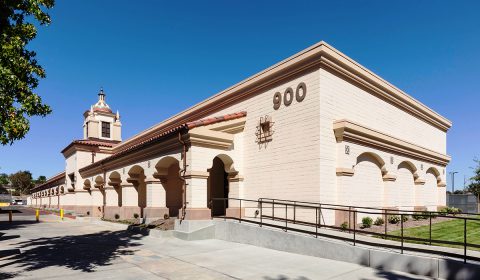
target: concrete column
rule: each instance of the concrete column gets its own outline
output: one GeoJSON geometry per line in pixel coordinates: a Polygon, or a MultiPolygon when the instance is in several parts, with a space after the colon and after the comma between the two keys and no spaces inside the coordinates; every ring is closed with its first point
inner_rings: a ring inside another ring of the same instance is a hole
{"type": "Polygon", "coordinates": [[[118,217],[122,216],[121,214],[123,210],[121,206],[122,201],[119,201],[119,192],[121,193],[122,190],[121,186],[114,187],[112,186],[106,186],[104,190],[105,192],[105,198],[104,217],[108,219],[115,219],[116,215],[118,217]]]}
{"type": "Polygon", "coordinates": [[[76,213],[85,215],[89,214],[91,217],[92,213],[92,195],[89,191],[85,190],[76,190],[75,192],[71,194],[75,200],[73,204],[73,209],[76,213]]]}
{"type": "Polygon", "coordinates": [[[99,188],[93,188],[91,193],[92,197],[92,207],[91,216],[98,217],[100,217],[104,215],[102,213],[103,209],[103,194],[104,190],[99,188]]]}
{"type": "Polygon", "coordinates": [[[123,213],[121,214],[121,218],[125,219],[129,219],[133,218],[135,213],[139,215],[139,217],[141,213],[141,209],[138,205],[138,192],[136,188],[135,188],[133,184],[130,184],[126,183],[128,184],[123,184],[121,185],[122,191],[122,203],[123,213]]]}
{"type": "Polygon", "coordinates": [[[205,174],[193,174],[193,171],[192,174],[188,175],[186,181],[187,185],[186,190],[186,194],[187,206],[185,218],[186,219],[194,220],[209,219],[211,218],[211,212],[208,206],[207,196],[208,186],[207,182],[208,176],[205,174]]]}
{"type": "Polygon", "coordinates": [[[146,188],[146,197],[147,195],[146,207],[144,210],[144,217],[148,219],[163,219],[166,213],[168,216],[169,211],[166,205],[166,193],[164,188],[160,180],[153,178],[145,178],[146,188]]]}

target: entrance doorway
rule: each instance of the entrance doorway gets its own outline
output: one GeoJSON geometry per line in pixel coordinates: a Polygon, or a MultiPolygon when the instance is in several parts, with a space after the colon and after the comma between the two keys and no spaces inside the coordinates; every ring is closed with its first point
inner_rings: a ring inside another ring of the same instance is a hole
{"type": "Polygon", "coordinates": [[[228,198],[229,189],[228,178],[227,179],[228,174],[225,170],[225,166],[223,161],[218,157],[214,157],[212,166],[209,170],[208,187],[208,201],[210,201],[209,207],[211,210],[213,216],[220,216],[225,215],[225,209],[228,208],[228,200],[225,199],[228,198]],[[223,198],[226,200],[212,200],[215,198],[223,198]]]}

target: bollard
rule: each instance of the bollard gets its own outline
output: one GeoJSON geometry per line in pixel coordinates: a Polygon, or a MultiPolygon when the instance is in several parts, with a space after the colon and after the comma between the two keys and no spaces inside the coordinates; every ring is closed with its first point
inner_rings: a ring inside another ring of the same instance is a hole
{"type": "Polygon", "coordinates": [[[12,212],[10,209],[9,214],[9,221],[11,224],[12,220],[12,212]]]}
{"type": "Polygon", "coordinates": [[[36,222],[39,222],[39,211],[37,208],[36,213],[36,222]]]}
{"type": "Polygon", "coordinates": [[[64,218],[64,210],[62,209],[60,209],[60,215],[62,221],[64,218]]]}

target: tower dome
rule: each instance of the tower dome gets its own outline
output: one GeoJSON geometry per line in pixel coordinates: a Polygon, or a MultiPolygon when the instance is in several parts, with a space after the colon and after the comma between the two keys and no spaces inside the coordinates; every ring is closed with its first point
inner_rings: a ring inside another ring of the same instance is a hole
{"type": "Polygon", "coordinates": [[[100,111],[112,113],[112,111],[109,106],[105,101],[105,94],[102,87],[98,95],[99,96],[99,100],[92,106],[93,111],[100,111]]]}

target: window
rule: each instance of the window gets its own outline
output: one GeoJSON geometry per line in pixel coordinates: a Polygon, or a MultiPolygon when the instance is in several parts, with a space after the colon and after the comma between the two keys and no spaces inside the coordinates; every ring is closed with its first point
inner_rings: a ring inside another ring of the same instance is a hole
{"type": "Polygon", "coordinates": [[[110,123],[108,122],[102,122],[102,137],[109,138],[110,138],[110,123]]]}

